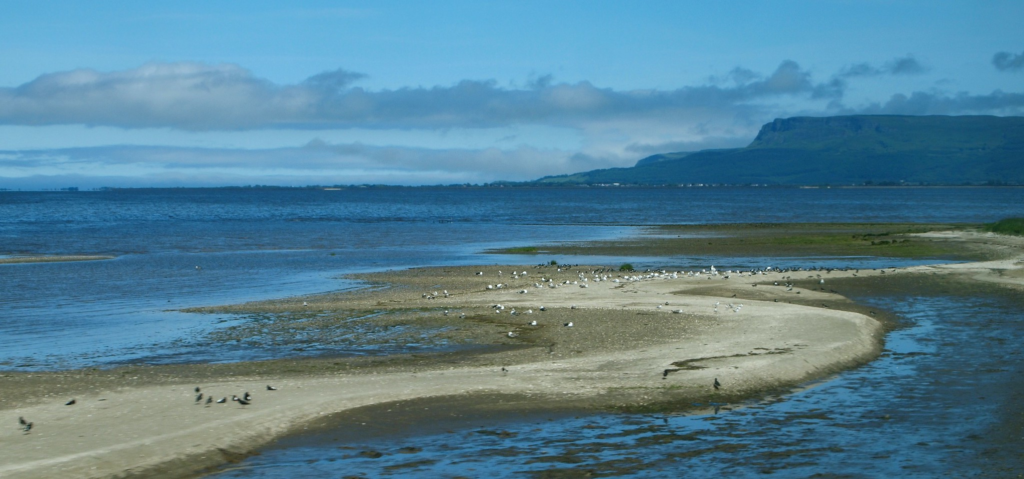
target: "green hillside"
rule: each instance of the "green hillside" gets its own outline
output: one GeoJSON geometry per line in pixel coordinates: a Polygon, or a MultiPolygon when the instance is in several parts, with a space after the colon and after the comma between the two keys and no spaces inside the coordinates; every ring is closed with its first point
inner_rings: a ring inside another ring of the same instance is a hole
{"type": "Polygon", "coordinates": [[[611,183],[653,185],[676,184],[766,184],[789,185],[934,184],[952,185],[971,184],[1024,184],[1024,117],[962,116],[845,116],[820,118],[802,117],[776,120],[763,126],[754,141],[746,148],[660,154],[642,159],[634,167],[597,170],[569,175],[546,177],[534,182],[540,184],[600,184],[611,183]]]}

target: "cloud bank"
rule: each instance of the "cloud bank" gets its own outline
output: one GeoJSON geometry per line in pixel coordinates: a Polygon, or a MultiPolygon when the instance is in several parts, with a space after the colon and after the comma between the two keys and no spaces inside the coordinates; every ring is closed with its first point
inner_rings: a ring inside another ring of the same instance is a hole
{"type": "MultiPolygon", "coordinates": [[[[598,87],[588,82],[558,83],[545,76],[521,88],[502,87],[490,80],[463,80],[454,85],[370,91],[353,85],[366,75],[341,69],[317,74],[297,84],[275,84],[233,64],[210,65],[199,63],[154,63],[130,70],[106,72],[84,69],[46,74],[17,87],[0,88],[0,124],[21,125],[83,124],[136,128],[164,127],[188,130],[238,130],[264,128],[319,129],[337,128],[428,129],[492,127],[533,123],[567,126],[622,119],[664,119],[714,110],[738,114],[763,102],[785,97],[842,95],[825,85],[814,85],[810,74],[793,61],[786,61],[766,77],[738,68],[730,75],[731,85],[701,85],[668,90],[618,90],[598,87]]],[[[917,68],[912,66],[888,66],[893,72],[917,68]]]]}

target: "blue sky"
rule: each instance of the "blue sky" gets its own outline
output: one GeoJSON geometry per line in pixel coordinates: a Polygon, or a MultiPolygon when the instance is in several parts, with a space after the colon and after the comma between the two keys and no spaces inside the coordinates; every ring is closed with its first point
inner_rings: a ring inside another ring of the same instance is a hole
{"type": "Polygon", "coordinates": [[[7,1],[0,22],[0,188],[347,184],[439,184],[531,179],[548,175],[631,164],[650,153],[742,146],[752,141],[760,125],[780,116],[855,114],[1024,115],[1024,2],[947,1],[553,2],[225,2],[81,2],[7,1]]]}

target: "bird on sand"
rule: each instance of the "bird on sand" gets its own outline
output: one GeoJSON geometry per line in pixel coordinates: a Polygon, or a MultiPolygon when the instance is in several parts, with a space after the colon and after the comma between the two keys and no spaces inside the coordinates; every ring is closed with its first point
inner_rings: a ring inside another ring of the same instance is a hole
{"type": "Polygon", "coordinates": [[[74,398],[69,401],[65,403],[65,406],[70,406],[76,404],[76,398],[75,400],[74,398]]]}
{"type": "Polygon", "coordinates": [[[221,404],[222,404],[226,403],[227,399],[226,397],[222,397],[222,398],[216,401],[216,403],[221,404]]]}
{"type": "Polygon", "coordinates": [[[267,385],[266,388],[269,391],[273,391],[277,390],[277,388],[270,385],[267,385]]]}
{"type": "Polygon", "coordinates": [[[715,378],[714,381],[713,386],[715,390],[717,390],[721,387],[721,383],[719,382],[717,378],[715,378]]]}
{"type": "Polygon", "coordinates": [[[202,389],[198,386],[194,388],[194,392],[197,393],[199,393],[201,390],[202,389]]]}
{"type": "Polygon", "coordinates": [[[201,402],[204,396],[203,393],[199,393],[195,398],[195,403],[197,404],[201,402]]]}
{"type": "Polygon", "coordinates": [[[246,401],[251,401],[252,398],[249,392],[245,392],[243,396],[243,399],[246,401]]]}
{"type": "Polygon", "coordinates": [[[206,406],[208,406],[213,402],[213,398],[212,396],[208,396],[206,402],[205,401],[206,406]]]}

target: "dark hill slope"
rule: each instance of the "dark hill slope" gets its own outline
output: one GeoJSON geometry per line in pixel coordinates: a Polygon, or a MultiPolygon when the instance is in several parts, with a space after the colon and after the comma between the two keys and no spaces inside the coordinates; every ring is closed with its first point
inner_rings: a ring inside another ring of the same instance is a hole
{"type": "Polygon", "coordinates": [[[845,116],[820,118],[802,117],[776,120],[763,126],[754,141],[746,148],[657,155],[640,160],[634,167],[608,169],[539,179],[538,184],[591,184],[612,183],[653,185],[699,183],[804,185],[886,183],[935,184],[981,184],[991,182],[1024,184],[1024,117],[960,116],[845,116]]]}

